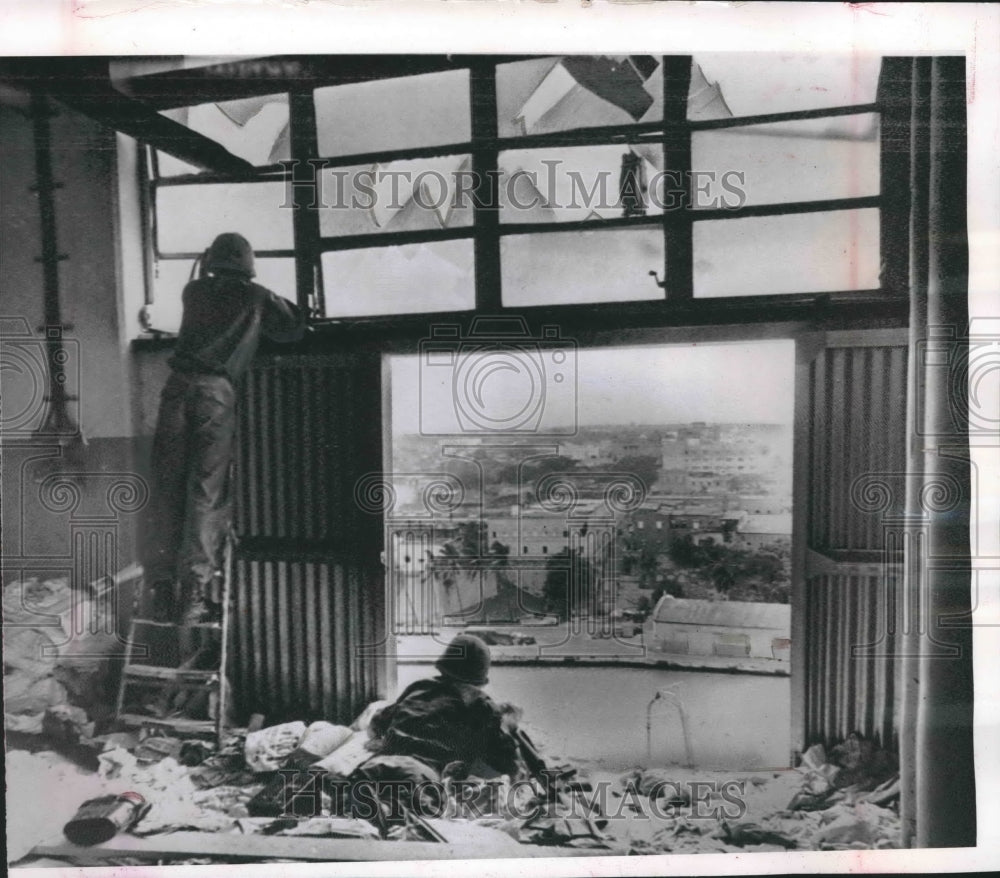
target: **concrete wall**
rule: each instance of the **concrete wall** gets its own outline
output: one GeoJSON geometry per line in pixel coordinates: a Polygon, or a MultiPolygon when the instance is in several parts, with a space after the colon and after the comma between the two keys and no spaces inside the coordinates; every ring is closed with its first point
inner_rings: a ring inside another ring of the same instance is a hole
{"type": "MultiPolygon", "coordinates": [[[[64,109],[50,118],[54,180],[62,185],[55,193],[56,227],[59,251],[69,257],[58,264],[63,322],[70,324],[65,336],[76,342],[79,351],[80,399],[73,412],[88,439],[129,437],[131,433],[125,330],[119,313],[115,138],[112,133],[86,118],[64,109]]],[[[30,188],[36,183],[33,120],[16,108],[0,104],[0,205],[0,228],[5,256],[0,263],[0,286],[3,290],[3,317],[24,319],[34,333],[44,322],[42,265],[38,197],[30,188]]],[[[17,394],[28,391],[20,382],[10,384],[11,404],[18,405],[17,394]]]]}
{"type": "Polygon", "coordinates": [[[4,582],[23,576],[24,569],[47,565],[56,573],[72,570],[74,581],[104,575],[104,563],[125,566],[136,559],[137,524],[145,494],[145,480],[135,465],[131,364],[127,342],[130,328],[125,319],[121,293],[123,242],[118,226],[118,171],[115,134],[84,117],[56,105],[50,120],[52,173],[60,187],[54,193],[58,251],[68,257],[58,263],[61,311],[67,354],[67,390],[80,398],[68,407],[85,443],[67,447],[36,433],[49,408],[41,399],[48,394],[48,351],[41,343],[45,318],[39,198],[32,190],[36,173],[35,131],[27,100],[7,91],[0,102],[0,283],[3,324],[3,522],[4,582]],[[98,562],[76,545],[99,534],[112,534],[117,557],[98,562]]]}

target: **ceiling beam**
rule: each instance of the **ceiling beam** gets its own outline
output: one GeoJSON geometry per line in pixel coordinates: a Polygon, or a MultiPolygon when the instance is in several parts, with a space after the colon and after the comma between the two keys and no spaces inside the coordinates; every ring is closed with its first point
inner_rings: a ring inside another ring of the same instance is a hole
{"type": "Polygon", "coordinates": [[[126,96],[113,87],[109,75],[107,59],[90,58],[65,58],[25,59],[6,59],[0,63],[0,82],[35,94],[47,96],[99,122],[204,170],[231,175],[248,175],[254,173],[252,164],[232,154],[218,143],[162,115],[154,108],[139,100],[126,96]]]}
{"type": "MultiPolygon", "coordinates": [[[[121,79],[117,84],[122,91],[160,109],[167,109],[279,93],[301,88],[339,85],[469,68],[477,56],[451,55],[359,55],[287,55],[244,59],[121,79]]],[[[503,63],[522,59],[529,56],[487,56],[491,62],[503,63]]]]}

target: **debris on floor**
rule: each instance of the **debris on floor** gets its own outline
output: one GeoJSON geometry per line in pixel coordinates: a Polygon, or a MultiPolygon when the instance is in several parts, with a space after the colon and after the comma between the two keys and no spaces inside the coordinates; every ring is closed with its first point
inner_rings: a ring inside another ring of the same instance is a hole
{"type": "Polygon", "coordinates": [[[83,726],[96,717],[85,715],[81,709],[105,703],[112,656],[121,652],[113,626],[116,603],[106,591],[116,587],[116,583],[100,582],[84,588],[72,588],[67,577],[44,580],[29,578],[8,583],[3,590],[2,608],[4,623],[4,697],[5,731],[42,735],[47,710],[74,706],[78,709],[66,720],[83,726]]]}
{"type": "Polygon", "coordinates": [[[60,788],[64,808],[46,810],[43,801],[17,804],[32,820],[12,820],[9,856],[14,862],[57,834],[83,803],[109,796],[117,803],[126,793],[150,807],[129,831],[134,838],[162,838],[173,833],[203,833],[343,839],[347,844],[366,840],[494,844],[497,852],[546,846],[591,853],[630,854],[865,849],[899,847],[898,770],[894,757],[855,735],[828,753],[820,746],[809,748],[798,769],[738,774],[673,767],[639,768],[618,776],[549,758],[546,784],[535,777],[486,777],[469,770],[438,772],[411,758],[378,754],[369,736],[370,707],[350,728],[320,721],[282,723],[230,738],[221,749],[210,743],[145,730],[86,738],[92,728],[74,710],[55,710],[48,721],[50,731],[96,748],[96,771],[86,772],[56,753],[8,753],[8,788],[31,799],[30,791],[60,788]],[[419,800],[402,794],[396,802],[372,796],[359,811],[356,784],[403,780],[421,792],[419,800]]]}

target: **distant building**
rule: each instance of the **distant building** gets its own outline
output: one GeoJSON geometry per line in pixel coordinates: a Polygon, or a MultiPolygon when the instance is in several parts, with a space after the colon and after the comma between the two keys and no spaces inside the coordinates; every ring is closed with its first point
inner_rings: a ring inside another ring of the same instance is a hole
{"type": "Polygon", "coordinates": [[[584,442],[562,443],[559,450],[561,455],[579,462],[584,466],[590,466],[605,465],[611,463],[615,460],[615,455],[608,440],[601,442],[584,442]]]}
{"type": "Polygon", "coordinates": [[[738,535],[738,541],[748,549],[757,549],[763,546],[785,543],[789,543],[791,538],[792,518],[791,513],[752,515],[747,517],[740,525],[738,535]]]}
{"type": "Polygon", "coordinates": [[[519,515],[484,513],[488,545],[498,542],[509,547],[511,557],[524,556],[547,556],[556,554],[569,546],[569,525],[565,514],[542,511],[521,511],[519,515]]]}
{"type": "Polygon", "coordinates": [[[769,495],[742,495],[725,499],[728,509],[741,511],[749,515],[774,515],[791,512],[791,501],[790,496],[777,496],[769,495]]]}
{"type": "Polygon", "coordinates": [[[788,662],[790,645],[790,605],[784,604],[697,600],[676,598],[666,595],[657,604],[646,623],[644,641],[648,648],[658,653],[682,655],[727,656],[735,658],[768,658],[788,662]]]}
{"type": "Polygon", "coordinates": [[[650,433],[628,434],[620,439],[615,450],[617,459],[628,457],[660,457],[662,438],[659,433],[652,432],[650,433]]]}
{"type": "Polygon", "coordinates": [[[627,526],[632,537],[641,544],[651,547],[658,552],[667,552],[674,541],[688,537],[696,544],[711,540],[722,545],[733,542],[741,521],[741,513],[684,512],[674,511],[670,506],[663,504],[645,504],[630,515],[627,526]]]}
{"type": "Polygon", "coordinates": [[[693,423],[667,432],[660,438],[661,476],[659,482],[662,491],[701,494],[720,494],[731,490],[734,484],[758,483],[763,487],[776,487],[788,479],[789,466],[784,451],[784,438],[788,429],[773,425],[743,425],[726,427],[693,423]]]}
{"type": "Polygon", "coordinates": [[[668,551],[672,540],[670,528],[671,512],[658,504],[645,504],[632,513],[626,526],[637,542],[643,545],[649,546],[659,553],[668,551]]]}

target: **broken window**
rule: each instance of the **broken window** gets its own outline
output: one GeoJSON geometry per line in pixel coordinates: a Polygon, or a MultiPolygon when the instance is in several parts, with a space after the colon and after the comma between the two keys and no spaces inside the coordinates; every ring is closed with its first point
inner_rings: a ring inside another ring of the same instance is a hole
{"type": "Polygon", "coordinates": [[[510,224],[596,221],[618,218],[628,215],[657,216],[663,213],[665,201],[658,190],[651,196],[649,192],[650,182],[668,191],[670,187],[661,183],[663,167],[663,149],[655,144],[594,146],[575,148],[558,147],[500,152],[499,157],[500,222],[510,224]],[[637,208],[626,213],[629,206],[637,208]]]}
{"type": "Polygon", "coordinates": [[[692,73],[692,94],[688,107],[688,119],[714,119],[833,108],[870,104],[875,101],[881,60],[878,56],[856,54],[840,55],[825,52],[806,54],[766,54],[742,52],[712,52],[694,54],[692,73]],[[702,88],[695,92],[696,81],[702,88]]]}
{"type": "MultiPolygon", "coordinates": [[[[241,231],[262,259],[294,260],[296,289],[275,290],[310,306],[315,320],[451,311],[559,305],[665,301],[664,312],[687,300],[879,291],[882,132],[875,92],[881,60],[873,56],[707,54],[688,57],[631,55],[543,57],[449,69],[361,81],[316,81],[311,108],[278,93],[161,111],[255,165],[256,177],[237,183],[203,172],[172,180],[191,168],[154,152],[148,184],[150,258],[155,329],[170,329],[163,316],[177,311],[181,289],[166,289],[182,271],[169,260],[190,261],[220,231],[241,231]],[[289,131],[298,127],[303,145],[314,141],[314,161],[316,196],[311,200],[290,192],[290,170],[274,166],[290,157],[289,131]]],[[[270,278],[286,284],[293,279],[285,262],[270,278]]]]}
{"type": "Polygon", "coordinates": [[[454,70],[411,76],[344,84],[318,88],[314,92],[318,154],[323,157],[336,157],[468,142],[471,136],[469,78],[468,70],[454,70]]]}
{"type": "Polygon", "coordinates": [[[551,133],[570,129],[662,121],[662,82],[659,59],[653,56],[567,56],[563,57],[536,58],[497,66],[496,79],[499,135],[505,137],[551,133]]]}
{"type": "MultiPolygon", "coordinates": [[[[272,166],[290,158],[288,94],[273,94],[244,99],[182,107],[161,111],[163,115],[217,142],[230,152],[257,167],[272,166]]],[[[156,154],[156,171],[163,177],[198,173],[200,169],[159,150],[156,154]]]]}
{"type": "Polygon", "coordinates": [[[317,202],[319,206],[319,231],[322,236],[360,235],[471,227],[473,219],[473,204],[471,158],[467,153],[452,156],[385,162],[323,169],[320,174],[317,202]]]}
{"type": "Polygon", "coordinates": [[[285,188],[282,182],[262,182],[258,183],[213,183],[168,186],[158,189],[156,205],[157,250],[164,255],[202,252],[217,235],[224,232],[238,232],[251,241],[256,251],[293,249],[292,210],[280,207],[285,201],[285,188]]]}
{"type": "Polygon", "coordinates": [[[720,206],[723,199],[730,205],[758,205],[873,196],[879,194],[879,115],[871,113],[698,131],[692,135],[692,165],[697,174],[693,182],[698,197],[693,200],[695,208],[702,209],[720,206]]]}

